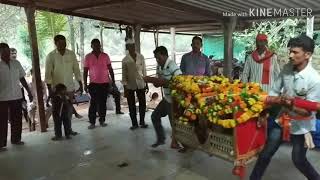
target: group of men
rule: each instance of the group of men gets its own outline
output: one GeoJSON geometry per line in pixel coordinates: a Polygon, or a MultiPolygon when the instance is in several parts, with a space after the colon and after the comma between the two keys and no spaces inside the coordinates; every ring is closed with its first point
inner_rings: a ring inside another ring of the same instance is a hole
{"type": "MultiPolygon", "coordinates": [[[[163,87],[164,97],[152,113],[151,118],[156,134],[156,142],[151,146],[155,148],[164,144],[166,138],[161,122],[161,118],[168,115],[172,125],[172,101],[169,86],[169,82],[172,77],[181,74],[211,76],[210,60],[201,52],[202,39],[196,35],[192,40],[192,51],[182,56],[180,68],[175,62],[169,58],[167,49],[163,46],[157,47],[154,51],[154,55],[158,64],[157,77],[151,77],[147,76],[144,56],[135,51],[135,42],[131,39],[126,39],[126,47],[127,53],[122,62],[122,81],[124,88],[124,93],[129,105],[129,112],[132,123],[131,130],[148,127],[145,121],[146,99],[146,92],[148,92],[148,83],[152,83],[156,87],[163,87]],[[139,102],[139,124],[137,118],[136,101],[135,93],[139,102]]],[[[258,82],[263,89],[273,96],[282,96],[299,97],[311,101],[320,102],[320,75],[311,67],[310,59],[314,50],[314,40],[304,35],[291,39],[288,44],[290,62],[280,71],[276,54],[267,48],[268,40],[266,34],[258,34],[256,38],[256,49],[246,60],[243,73],[241,78],[242,82],[258,82]]],[[[85,56],[84,62],[83,85],[78,62],[75,54],[66,48],[66,40],[64,36],[58,34],[54,39],[56,49],[47,55],[45,78],[49,94],[49,98],[53,96],[55,90],[52,88],[62,83],[66,88],[70,100],[74,99],[75,88],[73,78],[79,82],[80,87],[77,91],[82,93],[83,89],[90,94],[91,99],[88,115],[90,124],[88,129],[94,129],[98,112],[99,122],[102,127],[107,126],[106,119],[106,102],[108,95],[116,89],[114,74],[109,56],[102,51],[100,42],[97,38],[91,41],[92,52],[85,56]],[[90,79],[89,85],[87,82],[88,74],[90,79]]],[[[0,68],[0,119],[0,151],[6,148],[8,120],[10,121],[12,130],[11,143],[19,145],[24,144],[21,140],[22,108],[20,82],[27,91],[30,101],[34,100],[33,95],[24,77],[25,73],[20,63],[10,58],[10,50],[8,45],[0,42],[0,51],[1,55],[0,68]]],[[[306,158],[307,147],[305,147],[305,141],[310,140],[310,132],[315,130],[315,114],[300,108],[294,107],[290,108],[282,108],[268,118],[273,121],[285,111],[291,116],[291,141],[293,145],[292,157],[295,166],[310,180],[320,180],[319,175],[306,158]],[[300,118],[309,118],[308,121],[300,121],[300,118]]],[[[282,128],[277,124],[270,128],[266,146],[261,153],[250,177],[251,180],[259,180],[263,175],[272,157],[282,142],[281,136],[282,128]]],[[[171,148],[185,151],[187,147],[182,144],[183,148],[181,149],[179,143],[175,138],[174,128],[173,127],[171,148]]],[[[62,136],[61,131],[56,131],[53,140],[59,140],[62,136]]],[[[71,135],[78,134],[71,129],[71,117],[69,117],[70,122],[67,128],[71,135]]],[[[115,113],[122,114],[118,106],[115,113]]],[[[61,126],[61,122],[56,122],[54,117],[55,125],[61,126]]]]}

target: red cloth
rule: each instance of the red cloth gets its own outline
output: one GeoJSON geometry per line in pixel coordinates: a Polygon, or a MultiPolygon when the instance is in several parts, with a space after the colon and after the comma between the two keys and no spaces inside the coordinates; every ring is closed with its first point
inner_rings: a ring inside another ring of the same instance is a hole
{"type": "Polygon", "coordinates": [[[300,98],[295,98],[293,104],[295,106],[301,108],[303,108],[309,111],[317,111],[318,109],[318,104],[319,103],[315,102],[304,100],[300,98]]]}
{"type": "Polygon", "coordinates": [[[289,114],[284,113],[279,119],[279,123],[282,127],[282,137],[283,141],[290,141],[290,124],[291,118],[287,115],[289,114]]]}
{"type": "Polygon", "coordinates": [[[253,51],[252,56],[253,60],[258,63],[263,63],[262,81],[261,83],[263,84],[267,84],[271,83],[269,81],[271,65],[271,57],[275,54],[267,49],[265,51],[265,56],[263,58],[259,58],[259,54],[257,50],[253,51]]]}
{"type": "Polygon", "coordinates": [[[260,148],[265,144],[266,138],[266,126],[258,127],[257,128],[257,123],[256,119],[251,119],[253,120],[250,120],[245,123],[239,124],[236,128],[236,136],[235,134],[237,145],[236,143],[237,151],[237,156],[245,155],[251,152],[260,148]]]}

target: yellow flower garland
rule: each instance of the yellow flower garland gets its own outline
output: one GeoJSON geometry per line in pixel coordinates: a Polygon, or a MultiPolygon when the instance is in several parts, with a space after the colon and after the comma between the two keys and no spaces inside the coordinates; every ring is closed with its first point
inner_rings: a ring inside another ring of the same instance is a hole
{"type": "Polygon", "coordinates": [[[264,103],[261,95],[265,95],[265,94],[257,83],[249,83],[243,84],[238,80],[230,82],[228,78],[217,76],[206,77],[204,76],[184,76],[180,75],[173,78],[171,82],[171,88],[172,90],[171,94],[174,98],[184,110],[184,114],[178,119],[182,123],[190,123],[196,120],[201,116],[205,117],[212,123],[223,126],[225,128],[232,128],[251,119],[251,118],[258,117],[264,108],[264,103]],[[238,112],[242,112],[236,116],[239,117],[235,117],[238,112]]]}

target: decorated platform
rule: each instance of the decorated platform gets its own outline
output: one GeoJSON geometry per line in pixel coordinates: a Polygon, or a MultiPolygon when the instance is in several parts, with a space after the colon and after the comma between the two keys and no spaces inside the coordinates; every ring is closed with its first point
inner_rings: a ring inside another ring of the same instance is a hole
{"type": "Polygon", "coordinates": [[[175,76],[171,83],[173,102],[174,129],[178,141],[191,148],[197,149],[212,155],[234,163],[233,173],[243,179],[245,172],[245,166],[254,160],[265,144],[267,127],[266,129],[266,124],[257,124],[260,113],[262,113],[265,106],[264,101],[266,94],[257,83],[248,83],[244,84],[239,81],[235,81],[231,82],[226,78],[215,76],[210,77],[196,76],[175,76]]]}

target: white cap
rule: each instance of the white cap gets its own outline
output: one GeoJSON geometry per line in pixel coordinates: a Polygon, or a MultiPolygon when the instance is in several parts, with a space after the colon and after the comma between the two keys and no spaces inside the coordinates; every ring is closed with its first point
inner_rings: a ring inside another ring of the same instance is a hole
{"type": "Polygon", "coordinates": [[[135,41],[132,39],[127,39],[125,42],[126,46],[128,44],[135,44],[135,41]]]}

